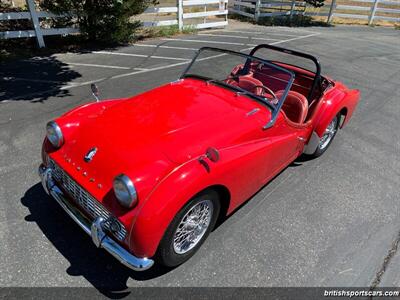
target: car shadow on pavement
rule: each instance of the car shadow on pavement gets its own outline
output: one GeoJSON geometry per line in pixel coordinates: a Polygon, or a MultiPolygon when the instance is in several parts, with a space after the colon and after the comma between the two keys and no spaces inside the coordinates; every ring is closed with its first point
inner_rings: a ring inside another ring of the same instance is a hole
{"type": "Polygon", "coordinates": [[[45,57],[33,57],[0,64],[0,103],[5,100],[10,101],[26,100],[34,102],[42,102],[53,96],[61,97],[70,96],[68,90],[61,88],[73,80],[82,76],[81,74],[69,68],[68,65],[60,61],[54,56],[47,56],[45,57]]]}
{"type": "Polygon", "coordinates": [[[70,265],[66,271],[70,276],[82,276],[101,293],[108,297],[116,299],[123,298],[131,293],[127,290],[127,280],[131,278],[138,281],[142,281],[161,276],[170,271],[170,269],[157,265],[144,272],[136,272],[129,269],[122,265],[114,258],[102,249],[97,249],[89,236],[84,233],[78,225],[73,222],[59,206],[56,202],[51,199],[44,191],[40,183],[38,183],[25,192],[25,194],[21,200],[22,204],[29,209],[30,214],[25,217],[26,222],[35,222],[46,237],[65,258],[69,261],[70,265]]]}
{"type": "Polygon", "coordinates": [[[311,155],[301,154],[303,155],[301,155],[293,162],[299,164],[307,162],[315,159],[316,158],[311,155]]]}

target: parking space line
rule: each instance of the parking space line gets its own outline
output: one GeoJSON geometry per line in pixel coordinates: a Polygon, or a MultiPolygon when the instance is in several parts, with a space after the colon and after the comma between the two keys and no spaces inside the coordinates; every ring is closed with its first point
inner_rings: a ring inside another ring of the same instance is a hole
{"type": "Polygon", "coordinates": [[[280,33],[280,31],[291,33],[314,33],[313,31],[302,29],[304,28],[298,29],[300,28],[289,27],[291,28],[285,27],[278,27],[280,26],[274,27],[274,26],[269,28],[273,29],[271,30],[277,33],[280,33]]]}
{"type": "Polygon", "coordinates": [[[50,80],[35,79],[31,78],[27,78],[9,77],[3,77],[2,80],[7,81],[24,81],[40,83],[53,84],[57,84],[62,83],[62,81],[50,80]]]}
{"type": "Polygon", "coordinates": [[[136,44],[132,47],[144,47],[159,48],[168,49],[185,50],[196,51],[200,48],[194,48],[182,47],[168,46],[162,45],[144,44],[136,44]]]}
{"type": "Polygon", "coordinates": [[[135,57],[152,58],[162,59],[169,60],[173,60],[186,61],[189,59],[182,58],[170,57],[151,55],[138,54],[130,53],[113,52],[105,51],[94,51],[91,53],[108,55],[127,56],[135,57]]]}
{"type": "Polygon", "coordinates": [[[127,67],[117,66],[107,65],[91,64],[85,63],[81,63],[65,62],[66,64],[74,66],[79,66],[94,67],[105,68],[118,69],[129,70],[132,68],[127,67]]]}
{"type": "Polygon", "coordinates": [[[187,58],[181,58],[169,57],[159,56],[153,55],[149,57],[153,58],[164,59],[169,60],[167,59],[171,60],[186,61],[191,60],[187,58]]]}
{"type": "Polygon", "coordinates": [[[170,68],[182,65],[189,64],[190,61],[186,61],[178,63],[163,66],[155,67],[147,70],[131,72],[129,73],[117,75],[112,76],[108,79],[115,79],[122,78],[138,74],[145,73],[152,71],[155,71],[170,68]]]}
{"type": "MultiPolygon", "coordinates": [[[[306,38],[318,35],[321,33],[314,33],[304,36],[294,37],[289,39],[273,42],[268,44],[271,45],[277,45],[283,43],[292,41],[306,38]]],[[[240,52],[253,49],[253,47],[248,47],[250,48],[241,49],[240,52]]]]}
{"type": "Polygon", "coordinates": [[[146,68],[135,67],[136,68],[132,68],[135,70],[142,71],[147,71],[150,69],[146,68]]]}
{"type": "Polygon", "coordinates": [[[133,70],[139,70],[137,71],[149,70],[148,68],[132,67],[127,67],[108,65],[91,64],[83,63],[65,62],[66,64],[70,65],[83,66],[90,67],[107,68],[116,69],[133,70]]]}
{"type": "Polygon", "coordinates": [[[98,83],[107,80],[107,78],[101,78],[97,79],[84,82],[78,83],[72,83],[68,85],[61,87],[60,90],[65,90],[76,87],[79,87],[92,84],[93,83],[98,83]]]}
{"type": "Polygon", "coordinates": [[[221,44],[233,45],[246,46],[257,46],[254,44],[241,43],[229,42],[216,41],[202,40],[197,40],[185,39],[167,38],[163,38],[160,40],[169,41],[187,42],[202,43],[221,44]]]}
{"type": "Polygon", "coordinates": [[[271,38],[261,38],[247,37],[234,35],[230,35],[214,34],[207,34],[200,33],[199,36],[203,36],[220,37],[226,37],[231,38],[244,39],[253,40],[251,39],[264,40],[269,40],[276,41],[281,39],[271,38]]]}
{"type": "MultiPolygon", "coordinates": [[[[249,31],[231,30],[223,30],[219,32],[237,33],[249,34],[262,35],[270,35],[287,36],[291,36],[296,37],[299,36],[294,34],[280,33],[273,33],[267,32],[269,33],[258,31],[249,31]]],[[[201,31],[205,33],[211,32],[209,33],[216,32],[215,31],[209,30],[211,31],[201,31]]]]}
{"type": "MultiPolygon", "coordinates": [[[[122,78],[134,75],[139,74],[165,69],[187,64],[191,61],[184,61],[186,62],[182,62],[174,64],[163,66],[148,69],[148,70],[132,72],[124,74],[116,75],[110,77],[109,79],[115,79],[122,78]]],[[[282,43],[296,40],[314,36],[319,35],[319,33],[314,33],[306,36],[294,37],[289,39],[277,41],[269,44],[274,45],[280,44],[282,43]]],[[[225,55],[226,54],[219,54],[212,56],[203,58],[200,60],[206,60],[211,59],[225,55]]],[[[252,49],[254,47],[248,47],[250,48],[246,48],[239,50],[240,52],[252,49]]],[[[252,45],[244,44],[243,45],[251,46],[252,45]]],[[[175,39],[178,40],[180,39],[175,39]]]]}
{"type": "MultiPolygon", "coordinates": [[[[146,73],[150,71],[153,71],[165,69],[177,66],[188,64],[190,63],[190,61],[187,61],[179,63],[163,66],[157,67],[150,69],[142,71],[133,72],[125,74],[115,75],[109,78],[110,79],[114,79],[121,78],[137,74],[146,73]]],[[[227,54],[222,53],[222,54],[215,55],[199,59],[198,60],[198,61],[202,61],[212,59],[226,55],[227,54]]]]}
{"type": "Polygon", "coordinates": [[[303,36],[299,36],[288,39],[275,42],[269,44],[274,45],[279,44],[292,41],[306,38],[319,35],[321,33],[315,33],[316,32],[303,36]]]}
{"type": "MultiPolygon", "coordinates": [[[[185,61],[181,62],[164,66],[161,66],[147,69],[139,70],[132,72],[116,75],[106,78],[102,78],[80,83],[74,83],[58,88],[61,90],[65,90],[73,88],[80,87],[94,83],[98,83],[103,81],[127,77],[138,74],[161,70],[183,65],[188,64],[190,60],[185,61]]],[[[303,36],[299,36],[291,38],[270,43],[271,45],[275,45],[296,40],[308,38],[314,36],[321,34],[316,32],[303,36]]],[[[26,95],[22,95],[13,99],[19,99],[30,96],[44,94],[51,91],[45,91],[47,92],[31,93],[26,95]]],[[[257,46],[255,45],[237,43],[233,43],[235,44],[249,46],[257,46]]],[[[244,51],[252,49],[252,47],[247,47],[238,51],[244,51]]],[[[201,59],[203,60],[212,59],[218,56],[211,56],[213,57],[208,57],[201,59]]],[[[178,39],[161,39],[164,40],[170,40],[185,41],[178,39]]],[[[190,42],[196,42],[196,40],[186,40],[186,41],[190,42]]],[[[1,100],[0,102],[7,102],[7,100],[1,100]]],[[[222,55],[219,53],[218,57],[222,55]]],[[[210,42],[208,41],[202,41],[205,42],[210,42]]]]}

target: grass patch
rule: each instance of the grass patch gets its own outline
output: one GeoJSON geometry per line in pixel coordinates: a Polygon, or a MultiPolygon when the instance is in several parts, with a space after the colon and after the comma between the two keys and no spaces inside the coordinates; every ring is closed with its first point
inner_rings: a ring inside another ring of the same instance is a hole
{"type": "Polygon", "coordinates": [[[295,15],[290,18],[289,16],[269,17],[260,18],[257,24],[261,25],[270,26],[277,26],[300,27],[308,27],[313,26],[328,27],[333,26],[324,21],[320,21],[313,19],[311,16],[295,15]]]}
{"type": "Polygon", "coordinates": [[[182,30],[182,33],[185,34],[193,34],[197,32],[198,31],[197,28],[192,25],[186,25],[188,26],[184,26],[182,30]]]}
{"type": "Polygon", "coordinates": [[[178,25],[172,25],[170,26],[164,26],[154,27],[144,28],[138,33],[137,38],[138,39],[152,38],[159,37],[168,37],[180,34],[192,34],[198,31],[197,30],[194,26],[189,25],[183,27],[182,31],[179,31],[179,29],[178,25]]]}
{"type": "Polygon", "coordinates": [[[253,18],[238,15],[231,15],[230,18],[235,19],[239,21],[245,22],[249,22],[255,24],[266,26],[277,26],[300,27],[318,26],[323,27],[330,27],[333,26],[325,21],[317,20],[310,16],[296,15],[292,16],[292,19],[288,16],[264,17],[260,18],[257,23],[253,18]]]}
{"type": "Polygon", "coordinates": [[[246,22],[255,24],[255,20],[252,18],[237,14],[228,14],[228,18],[231,19],[236,20],[242,22],[246,22]]]}
{"type": "Polygon", "coordinates": [[[173,25],[171,26],[167,26],[153,27],[143,30],[147,32],[147,37],[166,37],[178,34],[179,33],[179,29],[177,25],[173,25]]]}

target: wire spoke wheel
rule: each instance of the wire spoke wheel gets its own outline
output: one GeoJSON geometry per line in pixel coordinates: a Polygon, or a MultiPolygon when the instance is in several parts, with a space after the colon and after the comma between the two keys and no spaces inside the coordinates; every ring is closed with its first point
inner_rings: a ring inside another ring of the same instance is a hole
{"type": "Polygon", "coordinates": [[[337,130],[338,124],[338,119],[339,118],[335,117],[328,126],[325,131],[322,137],[321,136],[320,142],[318,146],[320,150],[323,150],[328,146],[335,135],[337,130]]]}
{"type": "Polygon", "coordinates": [[[174,267],[181,264],[186,261],[196,253],[208,236],[215,225],[219,216],[221,205],[219,196],[217,192],[210,188],[199,193],[191,199],[178,211],[165,232],[163,237],[159,244],[155,258],[161,264],[168,267],[174,267]]]}
{"type": "Polygon", "coordinates": [[[173,239],[173,247],[174,251],[178,254],[185,254],[196,246],[200,241],[206,232],[210,225],[213,214],[213,202],[210,200],[202,200],[195,205],[191,208],[187,212],[183,217],[180,222],[174,234],[173,239]]]}

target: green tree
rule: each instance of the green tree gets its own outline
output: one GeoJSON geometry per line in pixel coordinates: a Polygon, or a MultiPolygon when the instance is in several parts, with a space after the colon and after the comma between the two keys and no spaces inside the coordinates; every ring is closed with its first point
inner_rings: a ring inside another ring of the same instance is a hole
{"type": "MultiPolygon", "coordinates": [[[[74,14],[82,34],[92,41],[97,41],[111,43],[122,43],[127,42],[131,39],[134,32],[140,25],[140,21],[131,21],[131,17],[142,13],[151,4],[157,4],[157,0],[40,0],[40,6],[44,9],[52,12],[61,14],[70,12],[74,14]]],[[[74,16],[69,19],[74,20],[74,16]]]]}
{"type": "Polygon", "coordinates": [[[305,2],[313,6],[319,8],[317,7],[322,7],[324,4],[325,0],[305,0],[305,2]]]}

